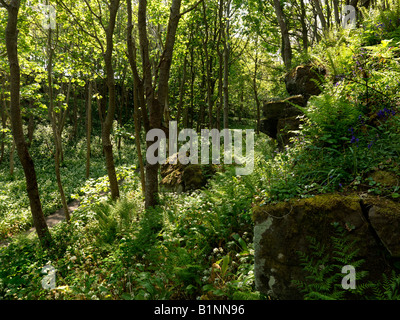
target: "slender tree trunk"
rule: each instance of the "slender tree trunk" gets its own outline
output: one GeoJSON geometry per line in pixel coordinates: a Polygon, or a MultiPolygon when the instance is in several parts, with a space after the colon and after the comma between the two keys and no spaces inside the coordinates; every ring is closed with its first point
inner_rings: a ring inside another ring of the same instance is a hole
{"type": "Polygon", "coordinates": [[[28,147],[30,147],[32,143],[34,134],[35,127],[35,123],[33,114],[32,113],[33,105],[33,101],[31,100],[29,101],[30,109],[30,113],[28,123],[28,147]]]}
{"type": "Polygon", "coordinates": [[[211,82],[212,82],[211,75],[212,68],[211,61],[209,55],[208,49],[209,41],[209,29],[207,15],[206,6],[205,1],[202,2],[203,8],[203,18],[205,29],[205,34],[203,43],[203,47],[205,62],[205,66],[207,78],[206,80],[207,92],[207,101],[208,109],[209,123],[208,125],[211,130],[213,127],[213,106],[211,82]]]}
{"type": "Polygon", "coordinates": [[[53,63],[53,56],[54,52],[52,40],[52,31],[51,27],[48,31],[48,48],[49,52],[48,69],[48,73],[49,105],[48,112],[52,128],[54,141],[55,145],[55,170],[57,183],[60,195],[63,208],[65,213],[66,220],[69,224],[70,218],[69,211],[62,183],[60,168],[61,144],[61,140],[57,128],[56,117],[54,113],[53,87],[52,69],[53,63]]]}
{"type": "MultiPolygon", "coordinates": [[[[63,163],[64,161],[64,151],[61,141],[62,143],[62,134],[64,130],[67,116],[68,116],[69,111],[69,107],[65,108],[67,109],[61,108],[61,100],[60,103],[60,111],[59,115],[57,133],[59,137],[60,145],[60,162],[63,163]]],[[[66,102],[68,106],[69,104],[71,88],[72,85],[70,80],[67,88],[66,97],[66,102]]]]}
{"type": "Polygon", "coordinates": [[[15,149],[16,147],[15,140],[13,139],[10,151],[9,160],[9,172],[11,177],[13,177],[14,173],[15,164],[14,159],[15,149]]]}
{"type": "Polygon", "coordinates": [[[315,5],[316,11],[320,20],[323,31],[326,31],[327,29],[327,23],[321,6],[320,1],[321,0],[313,0],[313,2],[315,5]]]}
{"type": "Polygon", "coordinates": [[[114,72],[112,61],[113,49],[113,35],[115,27],[117,13],[119,8],[120,0],[111,0],[109,8],[109,22],[106,31],[106,41],[107,45],[104,57],[109,98],[109,103],[106,117],[103,124],[102,136],[102,140],[110,186],[112,200],[119,198],[119,188],[115,168],[112,143],[110,137],[114,119],[116,107],[116,94],[114,72]]]}
{"type": "MultiPolygon", "coordinates": [[[[198,121],[197,126],[197,130],[198,132],[202,129],[204,128],[205,118],[205,113],[206,105],[202,99],[200,102],[200,112],[198,121]]],[[[200,90],[201,96],[206,96],[206,92],[207,90],[206,88],[208,79],[207,78],[205,67],[205,63],[203,59],[202,62],[202,73],[201,71],[202,76],[202,80],[200,86],[200,90]]]]}
{"type": "MultiPolygon", "coordinates": [[[[194,70],[194,50],[193,46],[191,46],[190,51],[190,62],[191,60],[190,69],[190,74],[191,78],[190,83],[190,107],[191,115],[193,115],[194,101],[194,88],[195,78],[196,74],[194,70]]],[[[184,113],[183,122],[184,128],[188,128],[189,124],[189,106],[187,105],[186,104],[184,113]]],[[[192,123],[191,126],[192,128],[192,123]]]]}
{"type": "Polygon", "coordinates": [[[87,103],[86,126],[86,140],[87,144],[86,157],[86,179],[89,179],[90,173],[90,169],[91,147],[91,143],[92,121],[92,82],[90,81],[89,80],[88,85],[87,103]]]}
{"type": "Polygon", "coordinates": [[[281,4],[280,0],[274,0],[273,3],[274,3],[274,7],[281,33],[282,41],[282,46],[281,53],[283,61],[287,70],[291,69],[292,52],[289,34],[283,10],[281,4]]]}
{"type": "Polygon", "coordinates": [[[257,75],[258,73],[258,47],[258,37],[257,35],[256,44],[256,54],[254,62],[255,63],[253,79],[253,90],[256,103],[256,111],[257,115],[256,124],[256,133],[259,134],[260,130],[260,125],[261,121],[260,116],[260,103],[258,95],[257,75]]]}
{"type": "MultiPolygon", "coordinates": [[[[4,86],[4,82],[3,81],[2,92],[2,105],[0,106],[1,110],[1,114],[2,128],[5,129],[6,129],[7,123],[7,115],[6,108],[7,108],[5,96],[4,92],[5,90],[4,86]]],[[[5,145],[5,140],[6,134],[4,131],[2,134],[1,145],[0,150],[1,148],[0,155],[0,163],[2,163],[4,157],[5,145]]]]}
{"type": "MultiPolygon", "coordinates": [[[[149,112],[149,123],[150,129],[157,128],[161,128],[162,118],[164,111],[165,102],[168,96],[168,84],[173,52],[178,24],[181,16],[180,12],[181,0],[172,0],[164,50],[160,58],[159,65],[159,72],[158,83],[156,92],[152,85],[152,80],[151,65],[149,57],[149,53],[147,33],[147,0],[139,0],[138,17],[138,24],[140,44],[141,48],[144,78],[144,85],[147,105],[149,112]]],[[[145,204],[145,208],[153,207],[158,204],[158,176],[159,162],[152,164],[147,163],[146,170],[146,181],[145,204]]]]}
{"type": "Polygon", "coordinates": [[[181,81],[179,93],[179,100],[177,110],[178,108],[177,115],[177,119],[178,125],[180,121],[182,116],[183,105],[185,93],[185,87],[187,75],[187,55],[185,55],[183,68],[181,81]]]}
{"type": "Polygon", "coordinates": [[[39,239],[43,247],[50,247],[52,242],[51,236],[43,213],[39,194],[36,174],[34,164],[27,147],[24,136],[20,106],[20,72],[17,43],[18,37],[17,23],[18,19],[18,13],[20,5],[20,0],[12,0],[7,7],[8,15],[8,21],[6,31],[6,42],[7,52],[10,69],[10,112],[13,136],[16,144],[17,152],[25,174],[27,189],[33,221],[39,239]]]}
{"type": "Polygon", "coordinates": [[[238,117],[240,123],[241,123],[243,115],[244,105],[244,86],[245,84],[242,78],[241,80],[241,84],[239,100],[240,104],[239,104],[238,117]]]}
{"type": "Polygon", "coordinates": [[[77,98],[77,94],[74,89],[73,98],[73,112],[72,116],[73,128],[72,134],[74,139],[78,138],[77,137],[78,121],[78,107],[77,98]]]}
{"type": "Polygon", "coordinates": [[[223,61],[224,59],[224,70],[223,91],[224,94],[223,99],[224,103],[223,116],[223,127],[227,129],[229,126],[229,69],[230,47],[230,10],[231,0],[228,0],[226,6],[227,4],[226,11],[226,21],[225,28],[222,29],[223,33],[224,45],[223,61]]]}
{"type": "Polygon", "coordinates": [[[333,5],[335,20],[336,25],[338,28],[341,24],[341,22],[339,10],[339,0],[333,0],[333,5]]]}
{"type": "Polygon", "coordinates": [[[132,19],[132,7],[131,0],[127,0],[128,19],[127,32],[127,39],[128,57],[131,68],[134,75],[133,95],[134,111],[134,116],[133,114],[135,129],[135,138],[136,148],[138,153],[138,157],[140,169],[140,173],[142,190],[143,195],[145,195],[145,174],[143,158],[141,149],[140,136],[141,127],[139,119],[140,118],[139,109],[139,96],[143,91],[143,84],[139,77],[136,64],[136,48],[135,43],[132,37],[133,24],[132,19]],[[141,89],[138,88],[141,87],[141,89]]]}
{"type": "Polygon", "coordinates": [[[301,15],[300,19],[302,28],[302,37],[303,47],[303,51],[306,52],[308,51],[308,29],[306,21],[306,11],[305,7],[304,0],[300,0],[301,15]]]}

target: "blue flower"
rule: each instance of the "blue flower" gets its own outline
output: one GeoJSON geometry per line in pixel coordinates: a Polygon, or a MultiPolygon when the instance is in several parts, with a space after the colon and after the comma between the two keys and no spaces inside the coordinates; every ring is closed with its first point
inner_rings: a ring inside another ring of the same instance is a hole
{"type": "Polygon", "coordinates": [[[356,143],[360,142],[358,141],[360,140],[353,135],[350,142],[353,144],[356,143]]]}
{"type": "Polygon", "coordinates": [[[379,110],[377,113],[377,117],[379,118],[383,118],[385,116],[385,112],[383,110],[379,110]]]}

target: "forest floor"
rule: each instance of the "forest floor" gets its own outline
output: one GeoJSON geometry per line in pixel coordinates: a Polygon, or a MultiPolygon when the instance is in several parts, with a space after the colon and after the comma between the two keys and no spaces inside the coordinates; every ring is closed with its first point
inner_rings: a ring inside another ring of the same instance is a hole
{"type": "MultiPolygon", "coordinates": [[[[64,208],[60,208],[53,213],[46,217],[47,226],[50,228],[54,227],[56,225],[62,221],[65,220],[65,213],[64,208]]],[[[72,200],[68,205],[68,209],[70,214],[74,212],[79,206],[81,201],[77,200],[72,200]]],[[[11,241],[12,237],[11,237],[1,241],[0,242],[0,247],[3,247],[8,245],[11,241]]],[[[22,233],[25,235],[29,235],[31,234],[35,231],[35,227],[31,227],[28,231],[22,233]]]]}

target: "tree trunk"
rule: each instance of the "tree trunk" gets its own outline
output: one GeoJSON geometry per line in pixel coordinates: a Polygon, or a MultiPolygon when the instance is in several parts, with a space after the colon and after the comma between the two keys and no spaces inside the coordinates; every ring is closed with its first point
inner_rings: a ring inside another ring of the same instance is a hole
{"type": "Polygon", "coordinates": [[[112,143],[110,136],[113,124],[116,107],[116,94],[114,72],[112,61],[113,47],[113,36],[117,13],[119,8],[120,0],[111,0],[109,8],[109,22],[106,31],[106,43],[107,45],[104,57],[107,80],[109,99],[109,103],[107,113],[102,128],[102,140],[110,186],[111,194],[111,198],[115,200],[115,199],[119,198],[119,188],[115,168],[112,143]]]}
{"type": "Polygon", "coordinates": [[[220,0],[219,7],[218,17],[219,29],[217,41],[217,52],[219,65],[218,66],[218,98],[216,127],[219,131],[221,128],[221,110],[223,110],[223,102],[224,104],[223,95],[223,81],[224,61],[223,50],[220,49],[220,45],[222,41],[223,29],[224,28],[223,23],[223,2],[224,1],[220,0]]]}
{"type": "Polygon", "coordinates": [[[226,11],[226,23],[225,28],[222,29],[223,33],[224,45],[224,51],[223,55],[224,65],[223,93],[224,93],[223,99],[224,103],[223,114],[223,126],[226,130],[229,126],[229,68],[230,46],[230,10],[231,0],[228,0],[226,6],[227,4],[226,11]]]}
{"type": "Polygon", "coordinates": [[[14,157],[16,145],[14,139],[13,139],[10,151],[9,158],[9,172],[11,177],[13,177],[14,173],[15,164],[14,157]]]}
{"type": "Polygon", "coordinates": [[[178,108],[177,115],[177,121],[179,125],[180,119],[181,121],[183,107],[183,103],[185,92],[185,87],[187,75],[187,55],[185,55],[183,69],[182,74],[183,72],[182,76],[179,93],[179,100],[177,110],[178,108]]]}
{"type": "MultiPolygon", "coordinates": [[[[195,78],[196,74],[194,70],[194,50],[193,46],[191,46],[190,51],[190,62],[191,60],[190,69],[190,73],[191,77],[190,84],[190,106],[191,116],[193,116],[194,100],[194,88],[195,78]]],[[[185,108],[183,120],[183,124],[184,128],[188,128],[189,126],[189,106],[187,105],[186,104],[185,108]]]]}
{"type": "Polygon", "coordinates": [[[90,80],[88,84],[87,104],[86,119],[87,119],[86,124],[86,138],[87,142],[86,163],[86,179],[89,179],[90,173],[90,168],[91,148],[91,142],[92,122],[92,83],[90,80]]]}
{"type": "Polygon", "coordinates": [[[254,62],[255,64],[253,79],[253,90],[256,103],[257,120],[256,121],[256,133],[259,134],[260,130],[261,117],[260,114],[260,103],[258,95],[257,77],[258,71],[258,37],[257,35],[256,44],[256,54],[254,62]]]}
{"type": "MultiPolygon", "coordinates": [[[[7,125],[7,117],[6,106],[7,108],[5,97],[4,90],[5,92],[4,83],[3,81],[2,92],[1,100],[2,104],[0,107],[1,109],[1,115],[2,129],[5,130],[7,125]]],[[[2,134],[1,145],[0,150],[1,148],[0,155],[0,162],[1,164],[4,158],[5,144],[5,140],[6,134],[4,131],[2,134]]]]}
{"type": "Polygon", "coordinates": [[[277,18],[280,28],[282,40],[282,46],[281,53],[283,61],[287,70],[291,69],[292,52],[289,34],[283,11],[280,0],[274,0],[274,7],[277,18]]]}
{"type": "Polygon", "coordinates": [[[19,158],[23,167],[26,180],[27,189],[33,221],[40,242],[43,247],[50,247],[52,240],[42,209],[38,188],[37,179],[34,164],[27,147],[24,136],[20,106],[20,72],[17,43],[18,37],[17,23],[20,4],[20,0],[12,0],[7,7],[8,15],[8,21],[6,31],[6,44],[10,70],[10,114],[13,134],[19,158]]]}
{"type": "Polygon", "coordinates": [[[321,6],[320,1],[321,0],[314,0],[313,2],[315,5],[316,11],[320,20],[323,31],[326,31],[327,29],[327,23],[321,6]]]}
{"type": "Polygon", "coordinates": [[[78,120],[78,110],[77,95],[74,89],[73,100],[73,111],[72,118],[73,126],[72,135],[75,140],[77,138],[78,120]]]}
{"type": "MultiPolygon", "coordinates": [[[[150,129],[157,128],[161,128],[162,118],[164,111],[164,105],[168,95],[168,84],[176,33],[179,21],[181,16],[180,14],[181,0],[172,0],[164,50],[159,62],[159,73],[157,91],[153,88],[152,81],[151,65],[149,57],[149,53],[147,31],[147,0],[139,0],[138,17],[138,25],[143,67],[145,96],[149,112],[149,125],[150,129]]],[[[146,170],[146,177],[145,208],[153,207],[158,204],[158,176],[159,162],[152,164],[147,163],[146,170]]]]}
{"type": "Polygon", "coordinates": [[[30,109],[30,113],[28,123],[28,147],[30,147],[32,143],[34,134],[35,127],[35,123],[33,114],[32,113],[33,105],[33,101],[31,100],[29,101],[30,109]]]}
{"type": "Polygon", "coordinates": [[[337,27],[339,27],[341,24],[341,22],[339,10],[339,0],[333,0],[333,5],[335,21],[337,27]]]}
{"type": "Polygon", "coordinates": [[[53,47],[52,38],[52,31],[51,27],[48,31],[48,48],[49,52],[48,69],[48,73],[49,105],[48,112],[50,121],[52,128],[55,147],[55,170],[57,183],[60,195],[63,208],[65,213],[66,220],[69,224],[70,218],[69,211],[62,183],[60,168],[61,144],[61,138],[58,133],[57,125],[56,121],[56,117],[54,113],[53,88],[52,72],[53,58],[54,51],[53,47]]]}
{"type": "MultiPolygon", "coordinates": [[[[213,117],[212,113],[213,107],[212,93],[211,82],[212,81],[211,76],[212,67],[211,62],[209,55],[208,49],[209,41],[209,28],[208,24],[206,6],[205,1],[202,2],[203,8],[203,18],[205,29],[205,34],[203,43],[203,47],[205,62],[205,66],[207,78],[206,80],[207,94],[208,115],[209,117],[209,129],[213,129],[213,117]]],[[[219,0],[222,1],[224,0],[219,0]]]]}
{"type": "Polygon", "coordinates": [[[308,29],[306,21],[306,11],[305,7],[304,0],[300,0],[301,15],[300,19],[302,28],[302,37],[303,47],[303,51],[306,52],[308,51],[308,29]]]}
{"type": "Polygon", "coordinates": [[[133,22],[132,21],[132,7],[131,0],[127,0],[128,19],[127,32],[127,39],[128,57],[131,68],[134,75],[133,93],[134,113],[135,137],[135,141],[138,154],[138,158],[139,162],[142,191],[143,195],[145,195],[145,175],[143,158],[141,148],[140,138],[140,134],[141,128],[139,118],[140,117],[139,110],[139,96],[143,91],[143,84],[139,77],[136,64],[136,47],[132,37],[133,22]]]}

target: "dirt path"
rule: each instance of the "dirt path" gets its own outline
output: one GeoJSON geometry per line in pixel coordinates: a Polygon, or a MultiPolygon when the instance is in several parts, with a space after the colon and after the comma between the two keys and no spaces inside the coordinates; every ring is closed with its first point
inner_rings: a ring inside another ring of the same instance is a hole
{"type": "MultiPolygon", "coordinates": [[[[46,221],[49,228],[53,227],[54,226],[65,219],[65,213],[63,208],[61,208],[46,218],[46,221]]],[[[80,203],[79,200],[75,200],[68,204],[69,213],[70,212],[71,213],[76,210],[79,206],[80,203]]],[[[32,227],[28,232],[30,233],[34,231],[36,227],[32,227]]]]}
{"type": "MultiPolygon", "coordinates": [[[[56,225],[62,221],[65,220],[65,213],[63,208],[61,208],[45,218],[48,226],[50,228],[54,227],[56,225]]],[[[80,204],[79,200],[74,200],[68,204],[68,207],[70,214],[78,208],[80,204]]],[[[0,242],[0,247],[3,247],[8,245],[12,237],[1,241],[0,242]]],[[[28,235],[35,231],[35,227],[33,227],[24,233],[24,234],[28,235]]]]}

